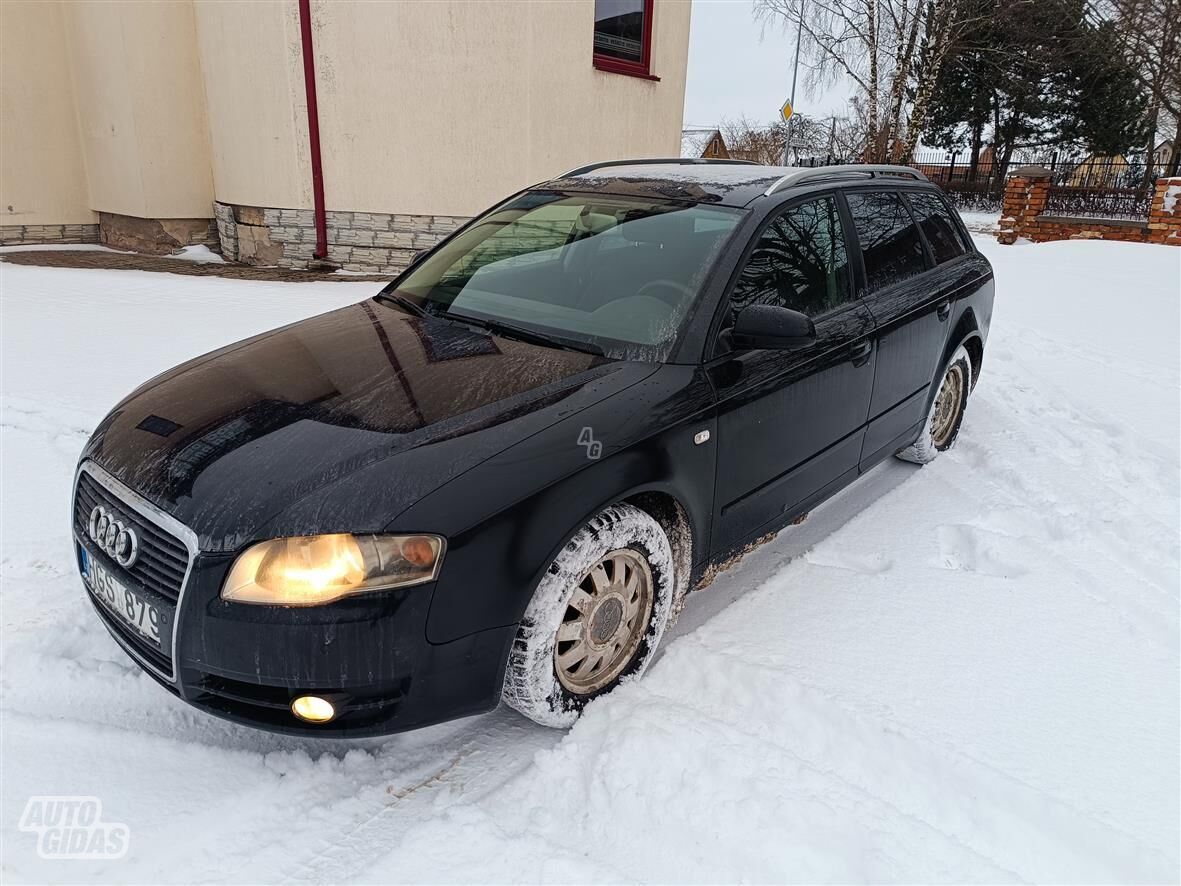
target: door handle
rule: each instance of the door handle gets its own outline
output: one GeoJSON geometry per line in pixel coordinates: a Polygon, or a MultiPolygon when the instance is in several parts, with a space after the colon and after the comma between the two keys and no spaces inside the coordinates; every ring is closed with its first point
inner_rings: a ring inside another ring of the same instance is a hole
{"type": "Polygon", "coordinates": [[[948,320],[951,310],[951,301],[946,301],[939,304],[937,308],[937,316],[940,322],[948,320]]]}
{"type": "Polygon", "coordinates": [[[854,366],[862,366],[868,361],[873,349],[873,345],[871,341],[865,341],[853,345],[849,350],[849,358],[854,366]]]}

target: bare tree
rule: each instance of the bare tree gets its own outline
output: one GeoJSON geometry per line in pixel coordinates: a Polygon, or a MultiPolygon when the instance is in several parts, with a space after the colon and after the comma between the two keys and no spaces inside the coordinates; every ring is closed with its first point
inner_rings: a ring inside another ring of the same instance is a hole
{"type": "Polygon", "coordinates": [[[943,62],[972,23],[969,4],[961,0],[756,0],[755,13],[765,24],[780,26],[789,32],[800,26],[809,67],[808,82],[813,89],[843,76],[855,84],[865,118],[866,144],[865,159],[872,162],[909,162],[925,128],[932,94],[943,62]]]}
{"type": "MultiPolygon", "coordinates": [[[[793,118],[791,153],[797,161],[805,158],[822,158],[835,160],[860,156],[864,145],[856,133],[863,131],[859,125],[843,118],[817,118],[797,113],[793,118]]],[[[744,116],[736,119],[724,121],[719,127],[731,158],[749,160],[766,165],[778,165],[783,161],[787,127],[781,120],[770,124],[754,123],[744,116]]]]}
{"type": "Polygon", "coordinates": [[[825,156],[828,152],[830,129],[830,121],[825,118],[819,118],[803,114],[794,114],[791,132],[791,154],[797,160],[806,157],[815,158],[825,156]]]}
{"type": "MultiPolygon", "coordinates": [[[[1110,23],[1120,51],[1125,55],[1135,76],[1148,91],[1150,97],[1147,113],[1148,142],[1147,148],[1151,153],[1158,133],[1181,130],[1181,0],[1088,0],[1086,10],[1088,19],[1094,24],[1110,23]]],[[[1181,148],[1175,136],[1171,161],[1175,162],[1181,148]]],[[[1148,167],[1146,176],[1152,173],[1148,167]]]]}
{"type": "Polygon", "coordinates": [[[849,113],[832,118],[830,137],[830,154],[844,161],[853,161],[865,156],[869,140],[866,114],[861,97],[854,97],[849,104],[849,113]]]}
{"type": "Polygon", "coordinates": [[[733,120],[724,120],[719,127],[731,158],[746,160],[765,165],[778,165],[783,159],[785,131],[779,126],[755,123],[744,117],[733,120]]]}

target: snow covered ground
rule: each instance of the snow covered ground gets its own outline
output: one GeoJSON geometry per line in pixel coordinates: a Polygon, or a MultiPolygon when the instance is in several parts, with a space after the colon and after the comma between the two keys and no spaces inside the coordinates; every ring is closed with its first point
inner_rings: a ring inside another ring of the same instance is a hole
{"type": "MultiPolygon", "coordinates": [[[[131,251],[117,250],[101,244],[34,244],[0,247],[0,254],[11,252],[72,251],[95,251],[122,254],[135,254],[131,251]]],[[[204,245],[191,245],[180,248],[175,253],[159,257],[200,263],[226,264],[224,258],[204,245]]]]}
{"type": "Polygon", "coordinates": [[[978,239],[996,266],[998,294],[993,334],[957,449],[926,468],[889,462],[751,555],[693,598],[646,678],[596,703],[568,734],[536,727],[508,710],[387,739],[334,743],[271,736],[215,720],[171,698],[128,661],[91,613],[73,567],[67,529],[72,468],[90,429],[119,396],[156,371],[234,339],[365,297],[373,283],[258,283],[124,271],[56,270],[0,264],[3,334],[1,819],[4,881],[219,882],[388,881],[939,881],[1176,882],[1179,877],[1179,442],[1181,250],[1132,244],[1074,242],[1006,247],[978,239]],[[32,795],[94,795],[105,819],[129,825],[130,849],[120,861],[43,860],[17,822],[32,795]]]}
{"type": "Polygon", "coordinates": [[[960,210],[960,216],[969,230],[975,233],[996,233],[999,229],[1000,211],[966,211],[960,210]]]}

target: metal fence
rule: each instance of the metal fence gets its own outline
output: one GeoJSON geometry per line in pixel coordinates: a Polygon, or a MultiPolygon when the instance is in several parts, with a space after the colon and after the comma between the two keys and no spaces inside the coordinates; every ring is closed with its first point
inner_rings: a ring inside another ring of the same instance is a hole
{"type": "MultiPolygon", "coordinates": [[[[973,163],[968,152],[920,152],[911,164],[943,188],[957,208],[968,211],[1000,212],[1007,173],[1025,165],[1038,165],[1051,170],[1051,184],[1047,212],[1063,215],[1124,218],[1147,218],[1155,179],[1166,174],[1177,175],[1178,157],[1170,157],[1165,153],[1133,152],[1115,156],[1100,156],[1060,151],[1037,152],[1017,151],[1006,164],[986,148],[973,163]]],[[[800,158],[796,166],[822,166],[856,161],[830,156],[800,158]]]]}
{"type": "Polygon", "coordinates": [[[1153,186],[1121,187],[1093,187],[1062,185],[1052,185],[1049,190],[1044,213],[1050,215],[1078,217],[1129,219],[1147,219],[1154,190],[1153,186]]]}

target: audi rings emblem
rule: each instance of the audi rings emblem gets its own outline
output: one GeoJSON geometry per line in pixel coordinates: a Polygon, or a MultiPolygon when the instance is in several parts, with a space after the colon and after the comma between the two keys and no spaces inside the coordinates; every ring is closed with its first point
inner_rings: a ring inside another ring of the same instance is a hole
{"type": "Polygon", "coordinates": [[[89,536],[98,546],[121,566],[128,568],[136,562],[139,553],[138,538],[134,529],[124,523],[115,515],[100,505],[92,510],[89,520],[89,536]]]}

